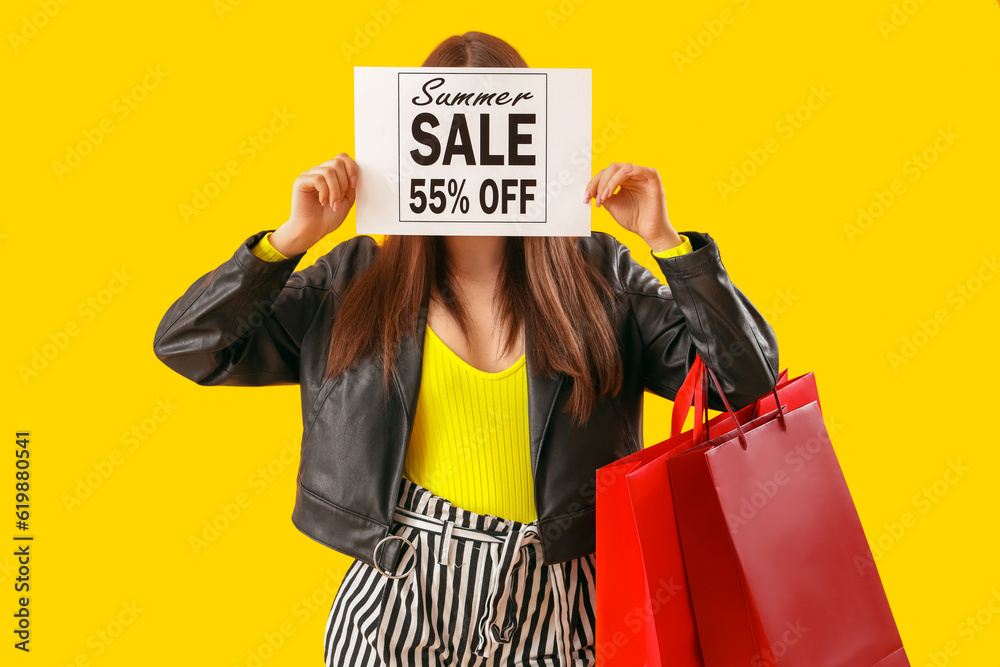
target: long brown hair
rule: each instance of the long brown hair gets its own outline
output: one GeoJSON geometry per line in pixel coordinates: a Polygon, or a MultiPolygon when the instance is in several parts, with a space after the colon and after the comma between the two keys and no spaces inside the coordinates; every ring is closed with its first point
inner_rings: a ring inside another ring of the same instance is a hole
{"type": "MultiPolygon", "coordinates": [[[[504,354],[510,353],[525,322],[525,347],[530,346],[534,372],[549,375],[564,373],[572,380],[572,392],[565,409],[580,426],[586,421],[595,404],[606,395],[619,393],[623,372],[618,342],[605,307],[614,302],[613,291],[596,269],[588,263],[576,246],[576,237],[507,236],[494,300],[505,332],[504,354]]],[[[326,370],[329,377],[341,373],[359,358],[378,354],[382,359],[386,389],[403,335],[415,336],[420,309],[435,286],[442,304],[468,337],[469,318],[460,293],[453,288],[454,278],[448,263],[442,236],[386,235],[375,263],[357,276],[345,294],[332,331],[326,370]]],[[[423,67],[528,67],[525,61],[510,44],[489,34],[473,31],[447,38],[436,47],[424,62],[423,67]]]]}

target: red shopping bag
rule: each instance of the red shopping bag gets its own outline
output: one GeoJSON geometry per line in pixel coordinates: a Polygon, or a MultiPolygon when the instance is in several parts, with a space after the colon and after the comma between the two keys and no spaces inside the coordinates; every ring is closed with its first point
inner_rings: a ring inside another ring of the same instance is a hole
{"type": "MultiPolygon", "coordinates": [[[[595,653],[597,667],[660,667],[662,663],[652,619],[653,612],[641,555],[639,536],[632,514],[632,504],[625,478],[628,471],[643,464],[640,460],[633,460],[618,465],[606,466],[598,471],[596,522],[596,564],[599,574],[596,583],[596,608],[595,653]]],[[[696,637],[693,633],[694,613],[688,601],[688,627],[679,626],[676,633],[682,635],[687,630],[688,640],[678,639],[688,647],[687,660],[677,659],[675,664],[684,667],[703,667],[696,637]]],[[[679,544],[674,549],[666,548],[661,552],[663,559],[684,570],[679,544]]]]}
{"type": "MultiPolygon", "coordinates": [[[[853,502],[823,421],[817,396],[798,407],[776,405],[774,410],[668,459],[668,468],[676,518],[703,657],[707,667],[820,665],[860,667],[895,667],[909,664],[880,579],[853,502]]],[[[722,394],[711,368],[709,373],[722,394]]]]}
{"type": "MultiPolygon", "coordinates": [[[[668,464],[670,458],[688,450],[703,437],[703,422],[697,418],[687,437],[677,437],[689,411],[689,398],[681,392],[674,404],[672,419],[672,437],[666,454],[652,459],[626,476],[651,608],[650,623],[654,630],[658,651],[666,665],[673,665],[679,649],[682,655],[697,654],[700,660],[700,649],[690,651],[685,649],[689,642],[697,644],[697,630],[690,604],[690,592],[687,588],[683,558],[663,559],[663,554],[680,550],[681,540],[674,521],[666,525],[665,517],[673,518],[674,499],[670,491],[668,464]]],[[[811,373],[788,382],[786,369],[779,377],[778,385],[767,396],[773,405],[778,397],[785,408],[799,407],[815,395],[814,377],[811,373]]],[[[696,416],[707,413],[706,394],[702,387],[707,385],[705,366],[698,358],[692,370],[702,382],[692,383],[696,416]]],[[[731,415],[725,412],[708,422],[709,432],[716,435],[734,432],[735,424],[731,415]]],[[[735,414],[735,423],[745,423],[766,404],[761,399],[735,414]]],[[[652,647],[646,653],[652,655],[652,647]]]]}
{"type": "MultiPolygon", "coordinates": [[[[669,484],[664,479],[657,485],[640,484],[634,492],[629,485],[629,476],[657,458],[692,445],[692,432],[688,431],[658,444],[641,450],[597,470],[596,529],[598,575],[596,585],[595,653],[597,667],[659,667],[667,664],[682,667],[703,667],[694,622],[694,613],[688,596],[678,535],[673,519],[669,484]],[[634,512],[634,494],[643,496],[639,503],[647,503],[669,519],[651,534],[640,535],[634,512]],[[642,555],[643,545],[658,553],[649,570],[666,578],[649,581],[642,555]],[[664,585],[671,604],[659,604],[658,595],[663,594],[664,585]],[[657,626],[669,625],[669,634],[657,634],[657,626]]],[[[686,397],[689,406],[696,383],[702,382],[700,359],[696,360],[678,394],[675,405],[686,397]]],[[[716,417],[729,419],[728,414],[716,417]]]]}
{"type": "MultiPolygon", "coordinates": [[[[673,501],[667,476],[666,459],[693,446],[703,426],[697,419],[694,430],[681,432],[694,398],[696,416],[706,410],[705,374],[703,361],[697,356],[674,401],[671,437],[597,470],[597,566],[602,573],[597,582],[596,644],[597,664],[629,667],[669,665],[703,667],[677,528],[673,518],[673,501]]],[[[809,396],[811,392],[800,390],[803,380],[793,385],[787,383],[787,370],[782,372],[774,396],[780,394],[782,403],[798,404],[796,395],[809,396]]],[[[719,434],[734,429],[733,416],[723,412],[708,422],[711,433],[719,434]]],[[[735,414],[738,421],[747,422],[761,406],[753,404],[735,414]]]]}

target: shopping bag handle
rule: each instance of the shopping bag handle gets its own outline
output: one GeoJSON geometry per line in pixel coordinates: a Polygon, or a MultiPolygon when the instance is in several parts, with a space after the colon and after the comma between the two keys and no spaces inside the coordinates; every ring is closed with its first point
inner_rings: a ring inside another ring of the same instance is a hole
{"type": "MultiPolygon", "coordinates": [[[[733,409],[724,393],[718,380],[714,373],[707,364],[703,364],[705,370],[710,376],[722,400],[727,411],[730,415],[736,427],[740,444],[743,450],[747,450],[747,443],[745,435],[733,409]]],[[[703,406],[703,420],[704,442],[708,442],[709,438],[709,424],[707,402],[707,390],[703,392],[704,398],[702,398],[703,406]]],[[[695,438],[695,442],[699,442],[698,435],[696,432],[695,438]]]]}
{"type": "MultiPolygon", "coordinates": [[[[748,448],[744,431],[715,374],[708,365],[704,363],[699,354],[696,354],[695,360],[676,395],[673,407],[671,422],[671,437],[677,436],[681,431],[693,402],[696,416],[691,440],[695,446],[710,440],[707,398],[707,390],[708,376],[712,380],[737,430],[740,444],[743,449],[748,448]]],[[[787,368],[779,377],[778,382],[772,389],[778,411],[778,419],[783,430],[786,428],[783,409],[777,391],[777,385],[787,378],[787,368]]],[[[759,410],[759,400],[755,403],[754,416],[759,410]]]]}
{"type": "MultiPolygon", "coordinates": [[[[779,374],[774,390],[772,390],[775,396],[776,403],[780,403],[777,398],[777,394],[776,389],[780,386],[788,381],[788,369],[786,366],[779,374]]],[[[761,401],[759,400],[755,402],[751,417],[751,419],[755,419],[760,416],[761,401]]],[[[783,413],[781,416],[783,429],[784,428],[783,413]]]]}
{"type": "MultiPolygon", "coordinates": [[[[671,423],[671,437],[675,437],[680,434],[692,406],[692,400],[696,395],[696,384],[699,391],[703,376],[703,364],[700,355],[696,355],[695,359],[675,397],[673,404],[671,423]]],[[[696,405],[696,415],[698,409],[696,405]]]]}
{"type": "Polygon", "coordinates": [[[697,445],[702,439],[703,421],[707,422],[707,395],[704,389],[707,382],[706,366],[699,354],[696,353],[695,359],[675,397],[673,405],[671,420],[671,438],[675,437],[681,433],[693,403],[695,412],[695,416],[692,433],[693,437],[693,444],[697,445]]]}

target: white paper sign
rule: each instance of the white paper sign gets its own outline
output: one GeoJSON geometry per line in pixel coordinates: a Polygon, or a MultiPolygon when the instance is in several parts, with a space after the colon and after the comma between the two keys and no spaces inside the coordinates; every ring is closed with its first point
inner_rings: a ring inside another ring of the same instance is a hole
{"type": "Polygon", "coordinates": [[[590,205],[583,202],[584,189],[591,176],[591,69],[355,67],[355,159],[359,168],[356,208],[358,234],[553,236],[590,236],[590,205]]]}

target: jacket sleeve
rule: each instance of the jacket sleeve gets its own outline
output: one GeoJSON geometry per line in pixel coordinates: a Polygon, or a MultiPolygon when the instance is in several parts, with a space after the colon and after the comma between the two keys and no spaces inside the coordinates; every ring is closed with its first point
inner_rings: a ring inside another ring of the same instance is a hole
{"type": "Polygon", "coordinates": [[[252,249],[264,235],[274,230],[264,230],[246,239],[229,259],[197,280],[169,307],[156,329],[153,347],[157,357],[177,373],[201,385],[259,386],[297,383],[299,379],[299,353],[301,341],[331,286],[342,244],[308,268],[292,273],[305,253],[276,261],[268,261],[254,253],[252,249]]]}
{"type": "MultiPolygon", "coordinates": [[[[742,408],[771,391],[777,381],[779,359],[776,337],[771,327],[749,300],[731,281],[722,263],[716,242],[706,233],[682,232],[691,242],[692,251],[665,259],[649,251],[661,269],[669,285],[663,285],[652,272],[635,261],[627,246],[615,240],[619,277],[638,327],[643,344],[644,386],[653,393],[673,400],[698,353],[715,374],[734,410],[742,408]]],[[[717,411],[726,410],[712,382],[708,385],[708,407],[717,411]]]]}

